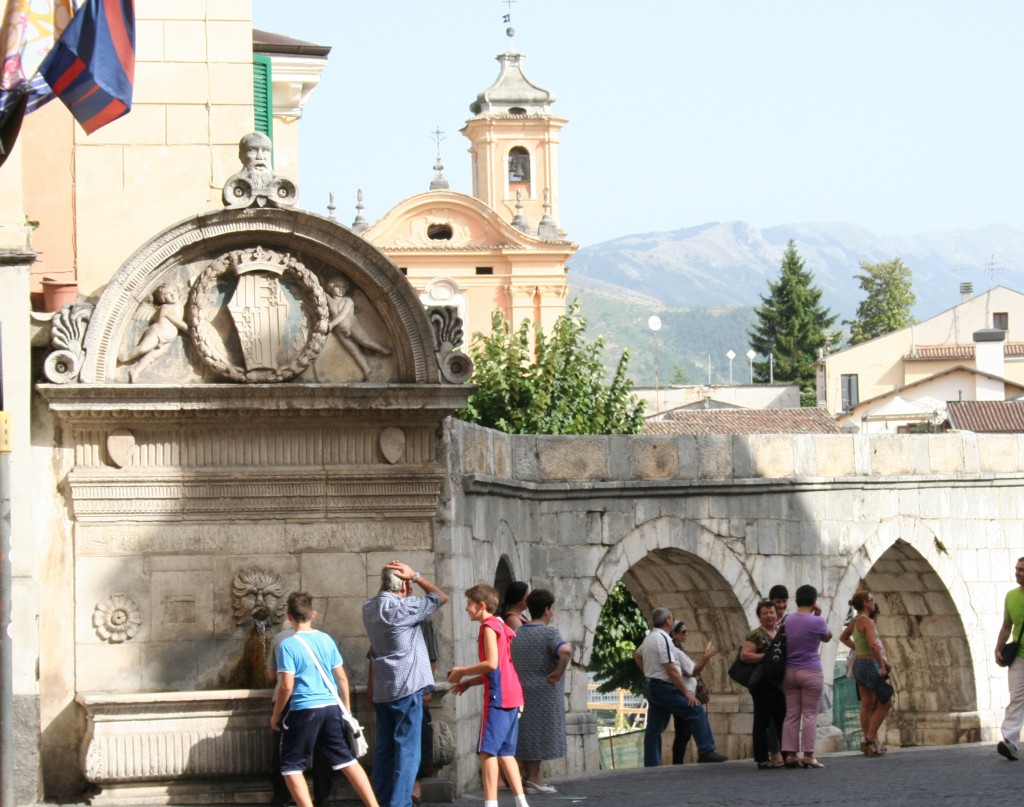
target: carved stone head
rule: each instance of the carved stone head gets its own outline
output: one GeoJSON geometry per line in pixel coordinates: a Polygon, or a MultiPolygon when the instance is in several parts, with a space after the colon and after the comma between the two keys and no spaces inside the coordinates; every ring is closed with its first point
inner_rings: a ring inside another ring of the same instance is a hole
{"type": "Polygon", "coordinates": [[[245,567],[237,573],[232,584],[234,616],[237,625],[244,625],[258,622],[268,626],[279,624],[283,620],[286,607],[283,583],[277,573],[258,567],[245,567]]]}

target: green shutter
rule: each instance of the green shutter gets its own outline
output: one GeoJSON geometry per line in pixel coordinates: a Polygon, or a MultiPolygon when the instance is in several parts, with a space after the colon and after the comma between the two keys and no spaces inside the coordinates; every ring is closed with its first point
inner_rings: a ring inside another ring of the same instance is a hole
{"type": "Polygon", "coordinates": [[[261,132],[273,139],[273,108],[271,62],[268,56],[261,54],[253,54],[253,65],[254,131],[261,132]]]}

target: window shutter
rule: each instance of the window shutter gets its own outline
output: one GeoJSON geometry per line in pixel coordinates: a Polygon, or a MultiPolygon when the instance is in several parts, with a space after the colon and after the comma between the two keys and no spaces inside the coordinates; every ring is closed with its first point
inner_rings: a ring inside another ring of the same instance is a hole
{"type": "Polygon", "coordinates": [[[261,54],[253,54],[253,87],[254,109],[254,131],[264,133],[273,140],[273,111],[271,61],[268,56],[261,54]]]}

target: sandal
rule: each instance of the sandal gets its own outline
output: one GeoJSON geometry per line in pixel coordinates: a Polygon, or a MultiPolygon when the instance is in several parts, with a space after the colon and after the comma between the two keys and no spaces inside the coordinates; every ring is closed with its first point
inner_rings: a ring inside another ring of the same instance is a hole
{"type": "Polygon", "coordinates": [[[784,767],[784,763],[780,762],[776,762],[769,760],[767,761],[762,761],[757,763],[757,767],[762,770],[767,770],[780,769],[784,767]]]}
{"type": "Polygon", "coordinates": [[[868,757],[878,757],[884,755],[888,749],[879,743],[877,739],[865,739],[862,743],[862,750],[868,757]]]}
{"type": "Polygon", "coordinates": [[[798,768],[800,764],[795,754],[787,754],[784,758],[784,766],[787,768],[798,768]]]}
{"type": "Polygon", "coordinates": [[[800,765],[804,768],[824,768],[825,766],[813,757],[808,757],[804,756],[800,761],[800,765]]]}

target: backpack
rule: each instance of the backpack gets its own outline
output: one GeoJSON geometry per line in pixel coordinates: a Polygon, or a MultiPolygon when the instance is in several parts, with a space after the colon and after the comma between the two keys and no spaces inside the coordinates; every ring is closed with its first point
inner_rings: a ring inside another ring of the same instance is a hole
{"type": "Polygon", "coordinates": [[[776,686],[781,686],[786,670],[787,642],[785,628],[783,625],[768,646],[762,663],[763,679],[776,686]]]}

